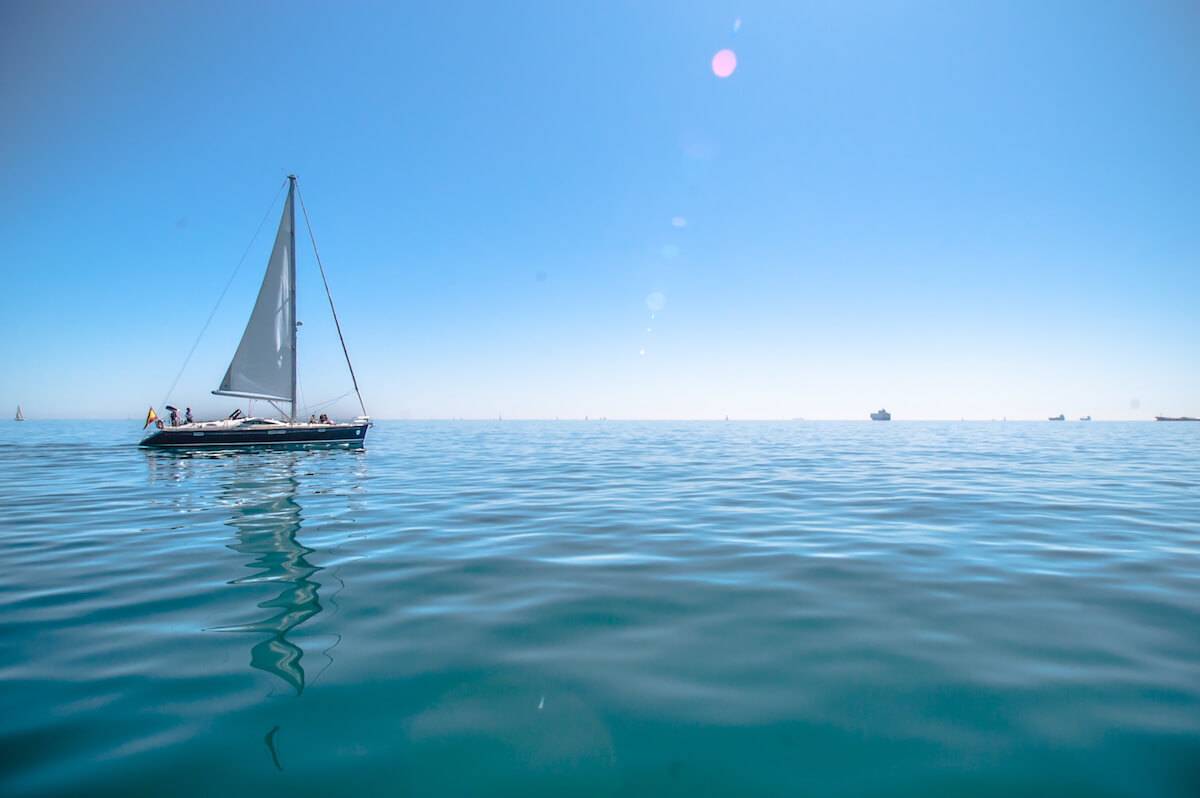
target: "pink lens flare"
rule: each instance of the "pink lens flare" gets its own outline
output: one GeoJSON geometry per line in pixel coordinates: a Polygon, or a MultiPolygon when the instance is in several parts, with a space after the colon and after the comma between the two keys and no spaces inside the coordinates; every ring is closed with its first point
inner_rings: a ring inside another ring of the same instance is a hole
{"type": "Polygon", "coordinates": [[[713,73],[720,78],[726,78],[732,75],[736,69],[737,65],[737,61],[736,54],[731,49],[722,49],[713,56],[711,64],[713,73]]]}

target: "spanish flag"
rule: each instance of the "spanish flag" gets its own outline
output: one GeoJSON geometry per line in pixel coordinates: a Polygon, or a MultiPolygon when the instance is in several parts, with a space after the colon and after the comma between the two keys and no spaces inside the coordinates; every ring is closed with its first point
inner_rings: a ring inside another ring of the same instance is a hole
{"type": "Polygon", "coordinates": [[[153,407],[150,407],[146,419],[143,429],[147,428],[150,424],[156,421],[158,417],[153,407]]]}

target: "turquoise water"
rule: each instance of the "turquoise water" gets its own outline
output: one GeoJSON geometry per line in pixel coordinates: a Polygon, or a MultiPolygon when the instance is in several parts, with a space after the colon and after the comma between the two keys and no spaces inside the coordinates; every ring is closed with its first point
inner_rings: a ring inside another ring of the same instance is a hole
{"type": "Polygon", "coordinates": [[[1145,423],[379,423],[363,451],[258,451],[229,455],[140,451],[137,423],[26,422],[0,431],[0,794],[255,794],[568,795],[1200,795],[1200,426],[1145,423]]]}

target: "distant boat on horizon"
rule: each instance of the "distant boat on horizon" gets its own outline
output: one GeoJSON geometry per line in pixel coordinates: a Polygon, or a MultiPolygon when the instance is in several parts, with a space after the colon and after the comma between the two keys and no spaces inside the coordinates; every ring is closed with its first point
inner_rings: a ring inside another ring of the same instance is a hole
{"type": "Polygon", "coordinates": [[[1059,413],[1059,415],[1047,418],[1050,421],[1065,421],[1065,415],[1059,413]]]}
{"type": "Polygon", "coordinates": [[[1187,421],[1194,422],[1200,422],[1200,418],[1183,416],[1177,417],[1172,417],[1156,416],[1155,421],[1172,422],[1183,422],[1187,421]]]}
{"type": "Polygon", "coordinates": [[[1092,419],[1091,415],[1087,415],[1082,417],[1081,418],[1080,416],[1079,421],[1091,421],[1092,419]]]}
{"type": "Polygon", "coordinates": [[[141,440],[139,446],[182,448],[305,444],[331,444],[361,447],[371,423],[362,401],[320,259],[313,238],[313,249],[325,287],[333,319],[363,414],[350,422],[333,422],[324,414],[307,422],[297,418],[298,393],[296,295],[295,212],[297,178],[289,174],[287,197],[260,290],[239,344],[215,395],[266,401],[284,418],[245,417],[239,408],[222,420],[195,422],[177,423],[177,410],[171,406],[173,424],[164,424],[151,407],[144,428],[154,423],[156,428],[141,440]]]}
{"type": "Polygon", "coordinates": [[[20,404],[16,407],[15,421],[20,422],[25,420],[22,411],[20,404]]]}
{"type": "Polygon", "coordinates": [[[871,413],[870,416],[871,420],[876,421],[890,421],[892,417],[890,413],[884,409],[881,408],[879,411],[871,413]]]}

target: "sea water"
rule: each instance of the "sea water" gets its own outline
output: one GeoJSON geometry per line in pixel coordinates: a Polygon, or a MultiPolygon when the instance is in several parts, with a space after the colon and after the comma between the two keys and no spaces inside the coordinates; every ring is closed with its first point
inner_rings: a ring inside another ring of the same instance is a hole
{"type": "Polygon", "coordinates": [[[28,422],[0,427],[0,793],[7,795],[851,795],[1200,795],[1200,424],[1102,423],[380,422],[363,450],[261,450],[233,453],[138,450],[136,422],[28,422]]]}

